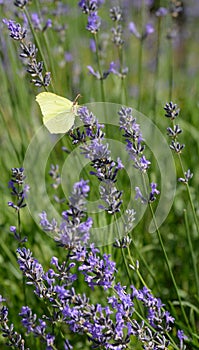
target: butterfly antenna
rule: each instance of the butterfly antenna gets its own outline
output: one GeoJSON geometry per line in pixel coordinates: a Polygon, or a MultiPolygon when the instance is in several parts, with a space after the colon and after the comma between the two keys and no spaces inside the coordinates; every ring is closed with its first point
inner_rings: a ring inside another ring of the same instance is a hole
{"type": "Polygon", "coordinates": [[[81,94],[78,94],[73,102],[73,105],[76,105],[79,98],[82,97],[81,94]]]}

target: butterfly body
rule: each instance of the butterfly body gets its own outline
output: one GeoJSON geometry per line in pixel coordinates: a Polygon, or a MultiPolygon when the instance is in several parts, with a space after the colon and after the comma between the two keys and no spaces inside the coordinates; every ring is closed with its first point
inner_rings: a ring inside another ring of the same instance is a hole
{"type": "Polygon", "coordinates": [[[36,96],[36,100],[40,107],[43,116],[43,120],[44,124],[50,132],[56,134],[61,133],[65,133],[71,129],[74,123],[76,113],[78,108],[76,100],[73,102],[65,98],[50,92],[42,92],[36,96]]]}

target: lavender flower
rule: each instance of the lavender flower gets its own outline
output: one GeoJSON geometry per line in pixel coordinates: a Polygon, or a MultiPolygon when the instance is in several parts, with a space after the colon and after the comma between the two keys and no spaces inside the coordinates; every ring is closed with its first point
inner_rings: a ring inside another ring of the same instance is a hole
{"type": "Polygon", "coordinates": [[[106,255],[106,254],[103,255],[103,259],[100,259],[99,254],[99,249],[95,248],[94,244],[91,244],[91,249],[89,253],[85,258],[85,263],[84,263],[79,267],[79,271],[83,271],[82,272],[85,277],[85,280],[88,284],[91,289],[93,290],[95,285],[96,286],[103,286],[104,290],[108,290],[107,289],[112,287],[112,283],[114,280],[114,276],[116,269],[115,264],[116,263],[110,260],[110,255],[106,255]]]}
{"type": "Polygon", "coordinates": [[[171,146],[169,147],[177,153],[182,153],[180,152],[184,149],[185,145],[184,144],[180,144],[180,143],[173,140],[172,141],[170,145],[171,146]]]}
{"type": "Polygon", "coordinates": [[[126,137],[127,146],[126,149],[134,163],[134,167],[142,172],[146,172],[148,169],[151,163],[147,160],[143,154],[145,147],[142,143],[143,141],[142,133],[141,133],[139,124],[136,123],[136,119],[132,115],[132,109],[130,108],[122,107],[120,111],[118,113],[120,117],[120,128],[125,131],[124,137],[126,137]]]}
{"type": "Polygon", "coordinates": [[[146,202],[147,204],[147,200],[143,195],[139,187],[135,187],[136,194],[135,199],[136,200],[138,200],[140,198],[141,199],[141,203],[145,204],[146,202]]]}
{"type": "Polygon", "coordinates": [[[117,26],[112,28],[112,33],[113,35],[112,40],[113,42],[116,46],[121,48],[123,46],[124,42],[123,37],[122,39],[123,30],[121,25],[117,25],[117,26]]]}
{"type": "Polygon", "coordinates": [[[144,197],[139,187],[135,187],[136,194],[135,199],[136,200],[141,199],[141,203],[145,204],[146,202],[151,203],[155,201],[156,200],[156,196],[154,195],[158,194],[157,195],[161,192],[158,190],[157,189],[157,185],[156,183],[152,183],[150,184],[151,190],[149,194],[148,199],[144,197]]]}
{"type": "Polygon", "coordinates": [[[54,348],[53,347],[55,338],[56,337],[46,333],[46,323],[44,320],[40,319],[37,320],[37,315],[32,313],[32,310],[27,306],[23,306],[20,313],[19,314],[22,318],[22,324],[26,329],[27,333],[33,333],[35,337],[37,337],[41,339],[41,341],[46,343],[47,347],[46,349],[50,350],[54,348]]]}
{"type": "Polygon", "coordinates": [[[136,37],[141,41],[145,40],[148,36],[154,33],[154,27],[149,23],[145,25],[145,28],[142,34],[138,32],[137,28],[134,22],[130,22],[129,25],[129,29],[130,33],[134,35],[136,37]]]}
{"type": "Polygon", "coordinates": [[[8,316],[9,312],[7,307],[2,305],[3,302],[5,302],[5,300],[0,294],[0,329],[2,333],[2,336],[7,339],[6,345],[8,346],[22,350],[28,350],[28,348],[25,348],[25,341],[22,336],[22,335],[15,331],[14,329],[14,325],[12,324],[11,323],[9,327],[9,321],[8,316]]]}
{"type": "Polygon", "coordinates": [[[14,3],[15,6],[21,8],[22,9],[28,4],[28,0],[15,0],[14,3]]]}
{"type": "Polygon", "coordinates": [[[29,193],[29,185],[24,185],[25,176],[24,173],[24,169],[22,168],[13,168],[11,169],[12,173],[12,177],[8,184],[8,186],[11,190],[11,195],[15,197],[16,199],[16,201],[14,202],[10,201],[9,200],[8,205],[18,211],[26,206],[25,199],[27,196],[28,191],[29,193]]]}
{"type": "Polygon", "coordinates": [[[88,69],[90,74],[97,78],[98,80],[101,79],[101,76],[98,70],[97,73],[92,66],[87,66],[88,69]]]}
{"type": "Polygon", "coordinates": [[[151,190],[149,197],[149,201],[150,203],[156,200],[156,196],[154,195],[158,194],[157,195],[161,193],[159,192],[161,191],[157,190],[157,185],[156,183],[152,183],[150,184],[151,190]]]}
{"type": "Polygon", "coordinates": [[[114,7],[110,9],[110,18],[113,20],[111,21],[118,22],[122,21],[122,11],[120,7],[118,6],[114,6],[114,7]]]}
{"type": "MultiPolygon", "coordinates": [[[[31,76],[33,78],[31,81],[35,86],[39,86],[39,87],[43,86],[45,87],[50,85],[50,72],[47,72],[43,74],[43,62],[37,62],[36,55],[37,57],[37,50],[36,46],[32,43],[31,42],[27,43],[24,39],[26,38],[27,30],[20,25],[19,23],[15,23],[15,21],[11,20],[3,19],[3,23],[7,25],[7,26],[10,31],[10,36],[15,40],[19,41],[20,43],[20,47],[22,51],[19,56],[23,58],[28,59],[27,67],[28,65],[27,71],[31,76]]],[[[21,7],[25,6],[23,1],[18,1],[19,5],[22,5],[17,7],[21,7]]]]}
{"type": "Polygon", "coordinates": [[[166,8],[162,7],[158,8],[158,9],[155,13],[157,17],[162,17],[167,15],[168,11],[166,8]]]}
{"type": "Polygon", "coordinates": [[[106,206],[102,205],[100,205],[101,210],[102,209],[105,209],[109,214],[113,214],[120,211],[120,207],[123,201],[122,202],[121,197],[123,192],[122,191],[118,191],[111,181],[106,181],[100,187],[99,192],[100,190],[100,195],[102,199],[106,204],[106,206]]]}
{"type": "Polygon", "coordinates": [[[99,16],[97,11],[103,2],[104,1],[94,0],[81,0],[78,4],[80,8],[81,8],[83,13],[88,15],[88,19],[86,29],[92,33],[92,34],[96,34],[99,30],[101,25],[101,20],[99,16]]]}
{"type": "Polygon", "coordinates": [[[174,120],[179,114],[180,110],[177,105],[177,104],[172,103],[174,102],[168,102],[170,103],[166,103],[166,106],[165,104],[164,108],[166,112],[165,116],[168,118],[171,118],[169,119],[174,120]]]}
{"type": "MultiPolygon", "coordinates": [[[[135,286],[131,286],[132,293],[127,293],[126,287],[115,281],[117,271],[115,262],[111,260],[110,255],[101,255],[98,249],[91,243],[90,250],[82,247],[83,254],[78,255],[79,250],[75,248],[71,250],[67,260],[60,264],[55,256],[52,258],[51,263],[54,268],[52,268],[45,272],[40,264],[32,255],[32,253],[24,248],[18,249],[19,263],[20,268],[27,279],[27,284],[33,284],[35,288],[35,293],[42,302],[43,298],[48,305],[50,317],[44,314],[40,318],[33,312],[29,306],[23,306],[20,313],[22,319],[22,323],[28,333],[32,333],[36,337],[46,344],[48,349],[51,349],[56,340],[56,333],[49,334],[47,330],[52,323],[56,328],[56,324],[63,325],[68,324],[71,332],[79,334],[85,334],[90,341],[93,347],[101,347],[107,349],[125,349],[130,341],[132,337],[136,337],[144,348],[160,349],[164,349],[169,346],[170,342],[168,336],[173,327],[174,319],[165,308],[160,299],[153,296],[149,290],[145,287],[136,290],[135,286]],[[79,273],[84,275],[85,283],[93,290],[103,287],[103,293],[105,293],[104,306],[99,303],[95,304],[84,294],[77,293],[73,285],[77,278],[77,274],[72,274],[70,270],[76,267],[76,262],[78,263],[77,268],[79,273]],[[146,323],[144,319],[134,318],[135,311],[139,303],[141,303],[146,315],[146,323]],[[111,295],[111,291],[114,286],[114,294],[111,295]],[[148,322],[151,327],[148,327],[148,322]]],[[[8,310],[4,306],[0,311],[0,323],[5,336],[8,338],[12,330],[5,327],[8,321],[8,310]]],[[[182,346],[183,341],[186,337],[182,331],[178,331],[178,336],[180,340],[180,349],[184,349],[182,346]]],[[[63,339],[67,348],[71,350],[71,346],[67,339],[63,339]]],[[[15,332],[15,336],[20,343],[21,339],[15,332]]]]}
{"type": "Polygon", "coordinates": [[[27,30],[25,28],[21,27],[21,25],[12,20],[3,19],[3,23],[7,25],[9,32],[10,30],[10,35],[14,40],[21,41],[26,37],[27,30]]]}
{"type": "Polygon", "coordinates": [[[93,67],[89,65],[90,66],[87,66],[88,69],[90,74],[94,76],[95,78],[99,80],[103,80],[107,78],[108,77],[110,73],[112,73],[116,75],[121,76],[121,73],[115,70],[116,65],[115,62],[111,62],[109,66],[108,70],[104,71],[101,76],[99,71],[95,71],[93,67]]]}
{"type": "Polygon", "coordinates": [[[33,24],[35,30],[43,31],[43,32],[48,28],[52,27],[52,21],[51,19],[47,19],[46,23],[44,25],[42,22],[37,13],[32,13],[31,17],[33,24]]]}
{"type": "Polygon", "coordinates": [[[59,226],[55,219],[52,219],[51,223],[48,221],[46,212],[40,213],[40,223],[45,232],[50,232],[55,235],[55,239],[59,244],[59,245],[71,248],[82,246],[84,244],[86,244],[89,238],[89,232],[92,226],[92,219],[87,217],[86,221],[83,221],[86,215],[86,198],[90,190],[88,183],[88,181],[80,180],[80,182],[74,183],[73,190],[69,199],[69,209],[62,213],[63,220],[59,226]]]}
{"type": "Polygon", "coordinates": [[[130,22],[129,25],[129,30],[131,34],[132,34],[139,39],[141,39],[141,35],[138,31],[136,26],[134,22],[130,22]]]}
{"type": "Polygon", "coordinates": [[[178,178],[178,181],[184,183],[184,184],[188,184],[189,180],[193,177],[193,172],[192,174],[189,168],[187,171],[188,172],[184,172],[184,176],[186,177],[182,178],[178,178]]]}
{"type": "Polygon", "coordinates": [[[186,348],[186,346],[184,344],[184,340],[186,340],[189,338],[184,334],[183,330],[178,330],[177,333],[178,338],[180,341],[180,350],[185,350],[186,348]]]}
{"type": "Polygon", "coordinates": [[[104,0],[80,0],[78,4],[80,8],[81,8],[83,13],[88,14],[96,11],[104,2],[104,0]]]}
{"type": "Polygon", "coordinates": [[[111,74],[112,73],[122,79],[123,79],[127,76],[128,72],[128,67],[126,67],[120,68],[118,64],[114,62],[111,62],[109,70],[111,74]]]}
{"type": "Polygon", "coordinates": [[[175,125],[174,124],[173,129],[170,127],[167,128],[168,135],[173,138],[176,139],[179,134],[182,133],[182,129],[178,126],[180,125],[175,125]]]}
{"type": "Polygon", "coordinates": [[[99,124],[96,118],[86,107],[78,108],[78,114],[80,118],[84,125],[84,130],[81,134],[79,130],[77,130],[75,135],[75,133],[70,133],[75,143],[82,141],[81,150],[85,157],[91,161],[91,164],[94,169],[90,174],[96,176],[101,183],[100,186],[100,190],[101,198],[105,201],[106,205],[99,207],[106,210],[109,214],[113,214],[119,211],[121,206],[122,202],[121,198],[122,192],[117,190],[115,184],[118,171],[122,169],[123,165],[119,157],[116,162],[111,159],[110,155],[110,151],[107,144],[104,143],[104,134],[102,131],[103,125],[99,124]],[[87,138],[91,140],[90,143],[86,142],[87,138]]]}
{"type": "Polygon", "coordinates": [[[96,34],[99,31],[101,23],[101,20],[97,13],[98,12],[91,12],[88,17],[88,20],[87,24],[86,29],[92,33],[92,34],[96,34]]]}
{"type": "MultiPolygon", "coordinates": [[[[182,131],[178,125],[173,124],[173,128],[169,127],[167,129],[168,134],[172,139],[170,146],[171,149],[177,153],[181,153],[185,146],[184,144],[180,144],[177,140],[178,135],[181,133],[182,133],[182,131]]],[[[165,117],[169,118],[172,120],[174,120],[179,114],[180,110],[177,105],[172,102],[168,102],[164,107],[165,112],[166,111],[165,117]]]]}

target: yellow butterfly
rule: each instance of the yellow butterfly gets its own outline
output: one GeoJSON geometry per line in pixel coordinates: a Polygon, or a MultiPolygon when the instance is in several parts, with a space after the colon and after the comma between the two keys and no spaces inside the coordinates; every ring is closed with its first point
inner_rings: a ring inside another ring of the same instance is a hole
{"type": "Polygon", "coordinates": [[[77,104],[77,100],[80,95],[77,96],[74,102],[50,92],[42,92],[36,96],[36,100],[40,107],[43,117],[43,122],[45,126],[46,126],[50,133],[54,133],[56,134],[61,133],[65,133],[71,129],[74,123],[75,117],[77,113],[78,108],[77,104]]]}

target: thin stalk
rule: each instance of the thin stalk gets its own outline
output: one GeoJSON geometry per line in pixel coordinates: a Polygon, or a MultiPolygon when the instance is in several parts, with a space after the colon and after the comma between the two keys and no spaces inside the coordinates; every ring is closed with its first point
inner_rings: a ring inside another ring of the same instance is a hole
{"type": "Polygon", "coordinates": [[[152,217],[156,230],[161,247],[169,273],[175,289],[177,297],[179,301],[180,306],[182,313],[183,316],[191,335],[192,329],[191,331],[190,323],[186,315],[182,302],[178,289],[176,281],[171,268],[167,254],[165,249],[161,235],[161,234],[157,225],[155,217],[152,206],[149,202],[149,206],[151,213],[152,217]]]}
{"type": "Polygon", "coordinates": [[[169,39],[169,101],[172,101],[173,91],[173,54],[172,39],[169,39]]]}
{"type": "MultiPolygon", "coordinates": [[[[136,246],[135,242],[132,239],[132,244],[133,244],[137,254],[138,254],[139,257],[149,274],[152,278],[155,284],[157,289],[158,289],[159,293],[161,293],[160,289],[159,291],[159,286],[155,277],[152,271],[151,270],[151,269],[143,256],[143,254],[142,256],[139,250],[136,246]]],[[[129,250],[129,254],[131,255],[130,248],[129,250]]]]}
{"type": "Polygon", "coordinates": [[[145,285],[147,288],[147,289],[151,290],[150,289],[140,273],[138,268],[136,268],[136,264],[133,259],[131,255],[130,249],[131,248],[127,247],[129,259],[131,263],[131,264],[135,269],[138,276],[140,280],[144,287],[145,285]]]}
{"type": "MultiPolygon", "coordinates": [[[[128,266],[124,251],[124,250],[125,249],[121,248],[123,260],[125,265],[125,267],[129,281],[130,285],[132,283],[131,279],[129,266],[128,266]]],[[[118,238],[119,239],[121,239],[121,236],[117,221],[117,218],[115,216],[114,214],[114,216],[117,228],[118,238]]]]}
{"type": "Polygon", "coordinates": [[[117,47],[118,51],[118,57],[120,64],[121,81],[121,103],[123,103],[123,100],[126,105],[128,104],[128,103],[126,87],[124,80],[124,77],[122,72],[123,70],[123,55],[122,46],[118,46],[120,47],[117,47]]]}
{"type": "MultiPolygon", "coordinates": [[[[144,38],[142,35],[139,42],[138,59],[138,97],[138,105],[137,107],[139,111],[141,103],[142,95],[142,85],[143,67],[143,58],[142,60],[143,54],[143,50],[144,38]]],[[[142,0],[141,5],[140,22],[141,29],[143,26],[145,18],[145,2],[146,1],[142,0]]],[[[142,32],[142,29],[141,30],[142,32]]]]}
{"type": "MultiPolygon", "coordinates": [[[[194,219],[194,220],[196,227],[198,235],[199,237],[199,228],[198,221],[195,210],[193,202],[190,191],[190,188],[188,183],[185,183],[186,185],[188,195],[190,204],[191,206],[192,211],[194,219]]],[[[178,156],[180,163],[183,175],[184,175],[185,172],[184,169],[181,156],[178,152],[178,156]]]]}
{"type": "Polygon", "coordinates": [[[155,66],[154,80],[153,91],[153,101],[152,110],[154,117],[154,124],[156,121],[156,116],[157,98],[158,85],[159,71],[159,64],[160,46],[161,26],[161,17],[158,17],[157,28],[157,34],[156,49],[155,66]]]}
{"type": "Polygon", "coordinates": [[[94,36],[96,47],[96,56],[97,60],[98,70],[100,74],[101,79],[100,80],[101,94],[102,102],[105,102],[105,98],[104,85],[104,80],[102,78],[102,72],[100,63],[99,50],[98,37],[96,32],[94,35],[94,36]]]}
{"type": "Polygon", "coordinates": [[[193,247],[191,237],[188,223],[187,212],[185,209],[184,212],[185,223],[187,238],[191,255],[192,262],[194,273],[196,283],[198,299],[199,299],[199,275],[197,267],[196,257],[195,256],[193,247]]]}
{"type": "Polygon", "coordinates": [[[143,48],[143,40],[140,40],[139,44],[138,57],[138,106],[137,104],[138,111],[140,108],[141,102],[142,86],[142,64],[143,48]]]}

